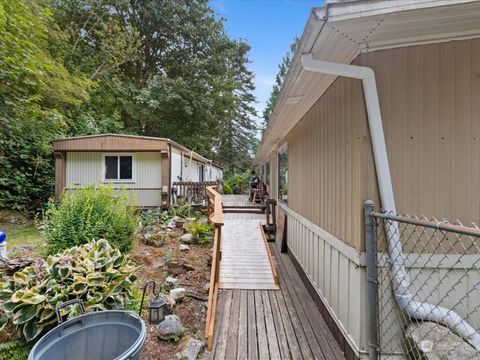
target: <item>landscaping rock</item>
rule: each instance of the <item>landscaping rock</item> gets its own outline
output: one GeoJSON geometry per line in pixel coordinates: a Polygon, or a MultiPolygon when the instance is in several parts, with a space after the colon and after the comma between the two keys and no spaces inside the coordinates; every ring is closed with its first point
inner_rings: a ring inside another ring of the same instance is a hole
{"type": "Polygon", "coordinates": [[[164,295],[164,299],[167,305],[167,312],[168,314],[172,314],[174,313],[174,309],[176,302],[170,295],[166,295],[165,297],[164,295]]]}
{"type": "Polygon", "coordinates": [[[455,334],[447,327],[431,322],[423,322],[410,325],[407,329],[405,335],[415,352],[414,356],[427,360],[438,360],[471,359],[480,360],[480,354],[471,346],[460,337],[455,334]]]}
{"type": "Polygon", "coordinates": [[[179,352],[175,354],[177,359],[196,360],[198,356],[198,354],[202,351],[205,346],[205,342],[191,337],[186,337],[180,345],[180,349],[183,349],[179,352]]]}
{"type": "Polygon", "coordinates": [[[190,249],[190,247],[189,246],[184,244],[180,244],[179,249],[181,251],[189,251],[190,249]]]}
{"type": "Polygon", "coordinates": [[[166,283],[170,286],[174,286],[178,283],[178,279],[174,278],[175,277],[168,276],[166,279],[166,283]]]}
{"type": "Polygon", "coordinates": [[[182,243],[191,244],[193,242],[194,236],[188,232],[180,237],[180,241],[184,242],[182,243]]]}
{"type": "Polygon", "coordinates": [[[184,298],[185,294],[185,288],[177,288],[170,290],[170,296],[176,301],[177,301],[184,298]]]}
{"type": "Polygon", "coordinates": [[[152,226],[146,226],[143,228],[143,232],[144,236],[148,235],[152,235],[155,231],[155,228],[152,226]]]}
{"type": "Polygon", "coordinates": [[[164,245],[166,236],[166,232],[162,231],[161,231],[156,232],[156,233],[148,235],[145,236],[145,242],[146,244],[151,246],[160,247],[164,245]]]}
{"type": "Polygon", "coordinates": [[[158,338],[165,341],[177,339],[182,336],[185,330],[178,316],[174,315],[167,315],[164,320],[158,326],[157,330],[157,334],[158,338]]]}
{"type": "Polygon", "coordinates": [[[186,270],[184,266],[185,266],[185,259],[179,258],[170,258],[172,259],[167,259],[165,260],[165,264],[164,266],[166,271],[170,274],[179,275],[185,272],[186,270]]]}

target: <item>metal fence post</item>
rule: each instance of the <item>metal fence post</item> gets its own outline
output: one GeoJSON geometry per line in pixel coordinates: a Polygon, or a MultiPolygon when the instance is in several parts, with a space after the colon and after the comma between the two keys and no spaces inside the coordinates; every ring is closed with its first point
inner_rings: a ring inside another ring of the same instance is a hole
{"type": "Polygon", "coordinates": [[[376,227],[376,221],[372,214],[374,211],[374,202],[368,199],[364,204],[365,229],[366,243],[366,254],[367,278],[368,290],[367,288],[368,306],[369,332],[369,360],[378,360],[378,338],[377,327],[378,305],[378,291],[377,268],[377,250],[376,227]]]}

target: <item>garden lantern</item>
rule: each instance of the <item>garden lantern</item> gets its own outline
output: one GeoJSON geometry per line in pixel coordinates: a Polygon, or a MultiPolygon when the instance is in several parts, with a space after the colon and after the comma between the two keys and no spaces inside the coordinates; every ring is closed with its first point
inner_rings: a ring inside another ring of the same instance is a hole
{"type": "Polygon", "coordinates": [[[146,293],[149,285],[152,285],[152,292],[155,298],[150,299],[148,303],[149,317],[149,324],[158,324],[164,320],[165,314],[165,308],[166,302],[160,297],[159,292],[155,290],[156,285],[153,280],[145,283],[140,306],[139,315],[141,315],[144,299],[146,293]]]}
{"type": "Polygon", "coordinates": [[[165,316],[165,307],[166,303],[165,302],[160,296],[156,295],[155,298],[151,299],[149,302],[149,320],[150,324],[158,324],[164,320],[165,316]]]}

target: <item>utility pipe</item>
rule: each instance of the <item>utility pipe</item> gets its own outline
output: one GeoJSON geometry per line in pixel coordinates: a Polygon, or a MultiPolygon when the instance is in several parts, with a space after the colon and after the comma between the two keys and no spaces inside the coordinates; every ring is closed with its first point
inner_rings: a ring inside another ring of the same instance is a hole
{"type": "MultiPolygon", "coordinates": [[[[382,207],[396,215],[394,196],[387,153],[374,71],[368,67],[322,61],[313,59],[312,54],[304,54],[301,59],[304,70],[313,72],[358,79],[362,81],[375,165],[382,207]]],[[[386,229],[388,244],[388,250],[391,267],[391,275],[395,299],[401,310],[409,316],[421,320],[433,321],[446,326],[471,344],[476,350],[480,352],[480,334],[454,311],[435,305],[415,301],[410,290],[411,283],[410,278],[405,266],[405,256],[403,252],[397,222],[392,222],[386,229]]]]}

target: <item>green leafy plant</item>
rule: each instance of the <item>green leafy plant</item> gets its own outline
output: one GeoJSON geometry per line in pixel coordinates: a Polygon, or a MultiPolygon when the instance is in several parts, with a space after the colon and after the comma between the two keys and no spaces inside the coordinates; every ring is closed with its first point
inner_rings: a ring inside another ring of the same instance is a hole
{"type": "Polygon", "coordinates": [[[233,194],[233,190],[230,184],[226,183],[224,183],[223,188],[223,193],[228,195],[233,194]]]}
{"type": "Polygon", "coordinates": [[[61,250],[87,243],[92,240],[105,239],[109,241],[111,245],[125,252],[132,251],[135,230],[137,226],[137,218],[133,207],[125,191],[115,192],[111,186],[107,187],[85,187],[65,193],[59,205],[50,202],[48,207],[44,214],[45,224],[45,233],[48,246],[47,253],[52,254],[61,250]]]}
{"type": "Polygon", "coordinates": [[[249,171],[245,171],[245,172],[237,174],[227,177],[224,181],[224,192],[226,195],[228,190],[232,194],[247,194],[250,188],[250,183],[251,175],[249,171]]]}
{"type": "Polygon", "coordinates": [[[14,340],[16,341],[12,341],[5,343],[0,343],[0,360],[27,360],[29,351],[29,347],[24,341],[18,340],[14,340]]]}
{"type": "Polygon", "coordinates": [[[192,215],[192,206],[188,204],[187,204],[176,207],[170,207],[169,210],[169,214],[173,217],[181,218],[185,219],[191,217],[192,215]]]}
{"type": "Polygon", "coordinates": [[[211,242],[213,233],[213,225],[211,224],[198,222],[194,221],[195,222],[189,222],[184,225],[185,229],[188,233],[192,234],[194,238],[194,242],[200,244],[208,244],[211,242]]]}
{"type": "MultiPolygon", "coordinates": [[[[19,333],[28,342],[37,338],[43,333],[56,325],[57,321],[55,310],[55,306],[72,299],[82,299],[87,311],[114,309],[121,309],[130,306],[135,297],[133,290],[133,285],[137,277],[134,273],[137,268],[132,261],[128,260],[119,250],[114,248],[105,240],[101,239],[78,247],[73,247],[55,255],[49,256],[46,260],[39,258],[35,263],[2,282],[0,286],[0,310],[4,311],[3,327],[10,323],[14,325],[19,333]]],[[[61,309],[61,315],[66,318],[71,318],[79,314],[79,309],[77,305],[61,309]]]]}

